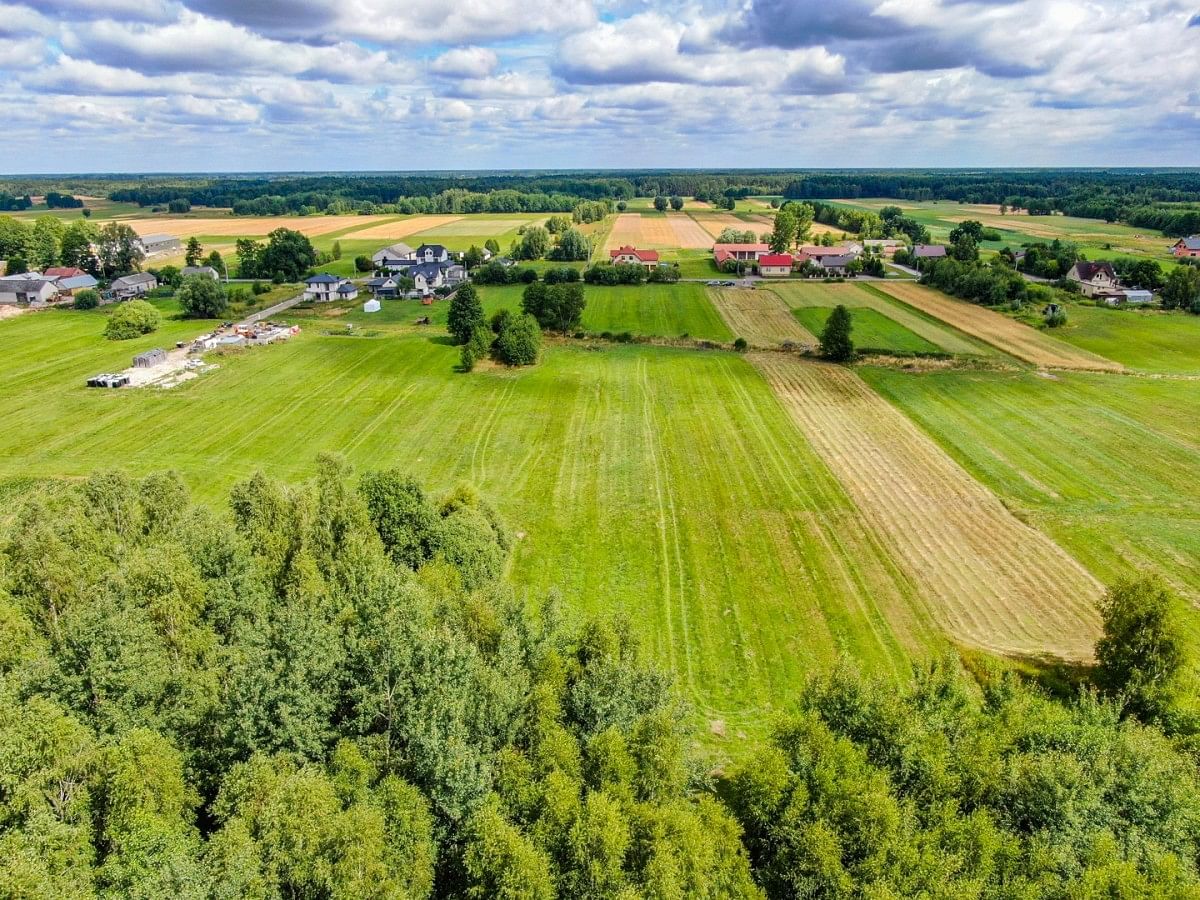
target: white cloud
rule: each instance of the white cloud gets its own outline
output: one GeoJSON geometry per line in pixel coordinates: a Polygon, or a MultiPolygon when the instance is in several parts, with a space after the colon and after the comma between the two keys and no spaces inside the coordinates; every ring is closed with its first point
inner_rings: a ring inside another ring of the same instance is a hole
{"type": "Polygon", "coordinates": [[[495,51],[480,47],[464,47],[450,50],[433,60],[429,67],[432,72],[444,76],[468,78],[483,78],[493,74],[499,66],[499,58],[495,51]]]}

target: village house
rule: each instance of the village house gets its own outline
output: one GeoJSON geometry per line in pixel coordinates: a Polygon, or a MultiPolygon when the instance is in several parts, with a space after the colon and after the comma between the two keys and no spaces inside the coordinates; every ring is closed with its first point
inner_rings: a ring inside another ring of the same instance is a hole
{"type": "Polygon", "coordinates": [[[186,266],[182,268],[180,273],[182,277],[199,276],[208,277],[214,280],[219,280],[219,274],[215,268],[210,266],[186,266]]]}
{"type": "Polygon", "coordinates": [[[758,274],[763,277],[782,277],[790,275],[792,271],[793,257],[789,254],[764,254],[758,258],[758,274]]]}
{"type": "Polygon", "coordinates": [[[867,239],[862,242],[863,247],[867,249],[871,249],[888,256],[894,255],[897,250],[905,246],[903,241],[896,239],[867,239]]]}
{"type": "Polygon", "coordinates": [[[303,300],[330,301],[338,298],[338,290],[346,280],[327,273],[322,273],[305,279],[305,289],[303,295],[303,300]]]}
{"type": "Polygon", "coordinates": [[[915,244],[912,249],[911,256],[914,260],[931,260],[945,258],[947,255],[947,248],[943,245],[937,245],[915,244]]]}
{"type": "Polygon", "coordinates": [[[140,236],[138,242],[146,257],[182,252],[182,245],[179,238],[169,234],[160,233],[140,236]]]}
{"type": "Polygon", "coordinates": [[[627,245],[623,245],[618,249],[610,250],[610,262],[615,265],[639,265],[648,270],[652,270],[657,267],[659,260],[659,252],[652,250],[643,250],[627,245]]]}
{"type": "Polygon", "coordinates": [[[1088,297],[1104,297],[1113,296],[1119,293],[1119,282],[1111,263],[1104,261],[1095,262],[1079,261],[1073,265],[1066,274],[1066,278],[1078,284],[1082,294],[1088,297]]]}
{"type": "Polygon", "coordinates": [[[336,296],[338,300],[352,300],[357,298],[358,294],[358,288],[353,282],[345,281],[337,287],[336,296]]]}
{"type": "Polygon", "coordinates": [[[0,304],[15,304],[22,303],[34,305],[42,305],[55,298],[59,291],[53,279],[34,273],[23,274],[0,277],[0,304]]]}
{"type": "Polygon", "coordinates": [[[852,259],[857,258],[862,252],[863,248],[861,244],[852,243],[828,247],[815,245],[806,245],[801,248],[801,253],[817,262],[826,257],[833,257],[848,256],[852,259]]]}
{"type": "Polygon", "coordinates": [[[414,279],[414,291],[422,296],[426,296],[443,287],[453,287],[466,279],[466,270],[460,265],[443,262],[420,263],[405,270],[404,274],[414,279]]]}
{"type": "Polygon", "coordinates": [[[714,262],[719,267],[729,260],[740,261],[757,261],[761,256],[770,252],[770,245],[763,243],[718,243],[713,246],[714,262]]]}
{"type": "Polygon", "coordinates": [[[433,244],[422,244],[414,253],[414,258],[420,263],[441,263],[448,262],[450,258],[449,251],[443,245],[433,244]]]}
{"type": "Polygon", "coordinates": [[[116,299],[121,300],[132,298],[145,294],[157,288],[157,279],[149,273],[134,273],[113,280],[110,285],[110,292],[116,299]]]}
{"type": "Polygon", "coordinates": [[[392,269],[404,261],[415,261],[415,250],[406,243],[399,242],[377,251],[372,257],[372,261],[376,269],[392,269]]]}
{"type": "Polygon", "coordinates": [[[820,267],[824,270],[824,274],[828,276],[843,276],[847,275],[850,264],[854,262],[856,256],[845,253],[838,255],[830,255],[826,254],[815,260],[820,267]]]}
{"type": "Polygon", "coordinates": [[[77,290],[94,289],[98,286],[98,282],[92,275],[76,267],[48,267],[43,274],[46,278],[52,279],[60,294],[71,296],[77,290]]]}
{"type": "Polygon", "coordinates": [[[396,297],[399,292],[399,283],[393,276],[378,276],[366,280],[364,283],[368,290],[376,297],[396,297]]]}
{"type": "Polygon", "coordinates": [[[1171,247],[1173,255],[1177,258],[1200,258],[1200,235],[1193,235],[1193,236],[1182,238],[1171,247]]]}

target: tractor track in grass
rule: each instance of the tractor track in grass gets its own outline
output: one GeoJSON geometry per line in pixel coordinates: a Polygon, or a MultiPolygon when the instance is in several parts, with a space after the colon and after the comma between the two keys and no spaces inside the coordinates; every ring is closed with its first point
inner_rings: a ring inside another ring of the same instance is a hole
{"type": "Polygon", "coordinates": [[[1000,653],[1019,655],[1051,654],[1070,659],[1089,659],[1098,633],[1097,603],[1102,587],[1081,565],[1042,533],[1024,524],[912,423],[848,369],[780,354],[754,354],[750,358],[770,383],[802,431],[847,490],[868,523],[889,546],[901,566],[918,585],[934,617],[954,639],[1000,653]]]}

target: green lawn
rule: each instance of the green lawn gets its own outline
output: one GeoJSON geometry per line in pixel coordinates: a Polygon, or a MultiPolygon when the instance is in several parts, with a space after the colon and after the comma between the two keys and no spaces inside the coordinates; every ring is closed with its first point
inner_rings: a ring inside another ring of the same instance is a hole
{"type": "MultiPolygon", "coordinates": [[[[882,350],[892,352],[937,353],[939,348],[873,309],[863,307],[851,310],[852,338],[855,347],[861,350],[882,350]]],[[[811,334],[820,335],[833,308],[829,307],[805,307],[793,309],[793,314],[811,334]]]]}
{"type": "Polygon", "coordinates": [[[1155,373],[1200,374],[1200,317],[1182,312],[1167,312],[1082,306],[1078,304],[1068,307],[1068,323],[1053,332],[1056,337],[1132,368],[1155,373]]]}
{"type": "Polygon", "coordinates": [[[1200,600],[1200,442],[1200,390],[1195,382],[1127,376],[1057,373],[1052,380],[1029,373],[958,371],[915,375],[888,369],[863,368],[859,372],[872,385],[916,421],[971,472],[1029,522],[1047,532],[1105,583],[1135,571],[1160,571],[1195,603],[1200,600]]]}
{"type": "Polygon", "coordinates": [[[490,368],[465,376],[456,371],[458,352],[441,333],[382,323],[377,337],[324,336],[340,324],[301,316],[302,334],[285,344],[217,356],[218,369],[174,389],[93,390],[82,385],[89,374],[125,366],[134,352],[203,330],[194,323],[169,320],[159,334],[117,346],[100,338],[104,312],[51,311],[0,321],[0,418],[0,495],[42,478],[77,477],[114,464],[137,474],[174,467],[206,501],[221,502],[230,484],[261,467],[282,478],[299,479],[311,473],[316,452],[335,449],[360,467],[400,466],[438,491],[467,478],[495,500],[520,537],[511,578],[514,584],[537,592],[559,588],[571,610],[625,614],[679,676],[700,714],[755,735],[815,666],[847,653],[882,675],[905,678],[908,653],[941,644],[913,592],[754,368],[734,353],[613,345],[595,351],[553,344],[538,367],[518,371],[490,368]]]}
{"type": "Polygon", "coordinates": [[[594,333],[611,332],[615,334],[626,332],[643,336],[679,337],[685,335],[695,338],[726,342],[733,340],[733,336],[708,298],[703,285],[692,283],[679,283],[674,285],[654,284],[608,287],[588,286],[586,290],[587,305],[582,322],[584,330],[594,333]]]}

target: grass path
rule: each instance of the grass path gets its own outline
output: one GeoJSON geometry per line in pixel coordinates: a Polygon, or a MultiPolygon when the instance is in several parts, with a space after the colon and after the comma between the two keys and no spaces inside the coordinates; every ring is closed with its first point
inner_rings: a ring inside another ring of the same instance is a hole
{"type": "Polygon", "coordinates": [[[867,521],[885,541],[926,596],[939,622],[958,640],[997,652],[1028,655],[1054,654],[1073,659],[1088,659],[1099,629],[1095,606],[1102,588],[1084,568],[1047,537],[1019,521],[987,490],[906,418],[847,368],[803,361],[784,354],[757,354],[751,359],[776,390],[803,433],[845,487],[867,521]]]}

